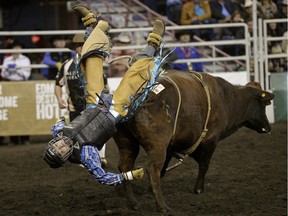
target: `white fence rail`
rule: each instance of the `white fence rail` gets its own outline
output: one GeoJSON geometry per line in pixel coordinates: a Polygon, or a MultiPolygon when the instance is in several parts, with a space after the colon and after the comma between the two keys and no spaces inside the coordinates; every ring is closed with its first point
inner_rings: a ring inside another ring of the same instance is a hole
{"type": "Polygon", "coordinates": [[[279,41],[288,40],[287,35],[285,38],[284,34],[282,37],[272,37],[268,36],[268,30],[267,30],[269,23],[278,23],[276,24],[282,23],[286,23],[287,26],[288,24],[288,19],[274,19],[272,20],[263,20],[263,22],[260,22],[260,24],[259,28],[263,29],[263,43],[261,43],[265,46],[261,46],[260,50],[263,50],[260,55],[260,63],[261,61],[263,66],[264,64],[263,73],[263,79],[262,83],[267,89],[271,89],[270,76],[271,78],[271,71],[269,71],[269,66],[268,68],[269,60],[271,59],[286,58],[286,61],[288,61],[288,53],[281,53],[269,54],[268,51],[268,46],[269,42],[274,41],[279,41]]]}
{"type": "MultiPolygon", "coordinates": [[[[232,40],[210,41],[197,42],[185,43],[175,43],[171,40],[171,36],[167,41],[165,37],[163,43],[165,48],[169,48],[185,46],[191,46],[196,48],[201,47],[211,47],[215,49],[217,46],[236,45],[243,45],[246,47],[246,56],[231,56],[217,57],[215,50],[211,50],[211,56],[208,58],[195,59],[179,60],[174,63],[193,62],[213,62],[213,66],[220,62],[234,61],[238,60],[245,61],[245,65],[249,65],[249,53],[247,50],[249,50],[249,41],[251,40],[248,36],[248,32],[246,24],[238,23],[240,24],[225,24],[221,25],[217,24],[197,25],[181,26],[168,26],[166,29],[169,31],[201,29],[218,28],[223,28],[236,27],[244,28],[245,32],[245,38],[242,40],[232,40]]],[[[63,30],[59,31],[29,31],[21,32],[23,31],[0,32],[0,36],[11,36],[48,35],[73,35],[77,33],[83,33],[85,30],[63,30]]],[[[0,54],[21,52],[22,53],[34,53],[57,52],[69,52],[69,49],[43,48],[30,48],[26,49],[17,50],[5,49],[1,49],[0,54]]],[[[136,33],[144,35],[151,31],[153,27],[146,27],[144,28],[135,28],[113,29],[109,32],[112,34],[123,33],[136,34],[136,33]]],[[[139,50],[145,47],[145,44],[137,44],[137,39],[135,44],[120,47],[118,46],[113,47],[114,50],[127,50],[125,49],[139,50]]],[[[30,66],[33,68],[37,68],[37,63],[30,66]]],[[[39,64],[38,68],[46,67],[43,64],[39,64]]],[[[247,72],[249,75],[249,67],[245,67],[247,68],[247,72]]],[[[211,66],[212,70],[211,72],[216,72],[211,66]]],[[[223,72],[228,70],[227,69],[223,69],[223,72]]]]}
{"type": "MultiPolygon", "coordinates": [[[[270,89],[269,82],[268,59],[274,58],[287,57],[287,54],[277,54],[269,55],[267,49],[267,45],[269,41],[284,40],[284,37],[279,37],[275,38],[267,37],[267,23],[276,22],[284,22],[288,23],[286,19],[282,19],[278,20],[263,20],[263,34],[262,31],[262,21],[259,19],[259,33],[258,31],[259,38],[252,38],[249,34],[247,25],[243,23],[219,24],[192,25],[182,26],[167,26],[166,29],[170,31],[201,29],[228,28],[235,27],[244,28],[245,36],[242,40],[230,40],[208,41],[185,43],[176,43],[168,37],[164,36],[163,44],[165,48],[169,48],[185,46],[189,46],[197,48],[203,47],[206,49],[212,49],[208,56],[197,59],[178,60],[174,63],[185,63],[189,62],[193,63],[195,62],[212,63],[212,73],[221,72],[233,72],[234,67],[228,71],[223,66],[223,71],[216,70],[216,65],[222,62],[240,62],[247,66],[243,69],[247,74],[247,80],[250,80],[251,75],[250,72],[250,58],[254,58],[251,55],[251,43],[257,41],[256,51],[259,55],[257,60],[254,59],[255,70],[259,65],[259,70],[256,70],[253,75],[256,81],[259,81],[266,89],[270,89]],[[219,57],[216,52],[218,46],[226,46],[229,45],[241,45],[245,47],[245,55],[232,56],[222,53],[223,55],[219,57]],[[264,62],[264,68],[262,63],[264,62]]],[[[6,31],[0,32],[0,36],[15,36],[52,35],[73,35],[77,33],[83,33],[85,30],[63,30],[59,31],[6,31]]],[[[21,52],[22,53],[34,53],[57,52],[69,52],[70,50],[66,48],[62,49],[52,48],[30,48],[26,49],[17,50],[7,49],[0,49],[0,54],[21,52]]],[[[122,33],[126,32],[136,37],[137,36],[146,34],[153,29],[150,27],[143,28],[133,28],[111,29],[110,33],[112,34],[122,33]]],[[[139,50],[145,47],[144,43],[140,44],[138,40],[135,40],[133,44],[125,46],[116,46],[112,48],[115,50],[127,50],[125,49],[139,50]]],[[[40,63],[38,64],[32,64],[30,67],[34,69],[39,68],[46,68],[47,66],[40,63]]],[[[1,64],[0,69],[4,67],[1,64]]]]}

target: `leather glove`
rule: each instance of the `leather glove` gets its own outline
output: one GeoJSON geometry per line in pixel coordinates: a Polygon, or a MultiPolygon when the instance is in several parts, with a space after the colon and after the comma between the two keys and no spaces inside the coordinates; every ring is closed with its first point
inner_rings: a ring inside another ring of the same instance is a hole
{"type": "Polygon", "coordinates": [[[66,124],[65,117],[61,116],[63,117],[61,117],[57,119],[55,124],[51,127],[51,132],[54,138],[58,136],[58,135],[62,130],[66,124]]]}
{"type": "Polygon", "coordinates": [[[124,177],[126,181],[138,180],[143,178],[144,174],[144,169],[142,168],[139,169],[130,171],[123,173],[124,177]]]}
{"type": "Polygon", "coordinates": [[[62,65],[62,63],[61,62],[57,62],[56,65],[55,65],[58,70],[59,72],[62,65]]]}

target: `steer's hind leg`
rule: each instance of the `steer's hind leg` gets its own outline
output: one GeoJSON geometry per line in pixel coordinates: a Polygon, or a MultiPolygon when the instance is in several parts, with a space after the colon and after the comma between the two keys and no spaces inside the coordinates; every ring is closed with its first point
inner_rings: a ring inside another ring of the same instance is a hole
{"type": "Polygon", "coordinates": [[[161,190],[160,179],[161,171],[165,162],[166,158],[166,151],[164,148],[160,150],[161,146],[158,142],[156,148],[152,148],[147,151],[146,151],[150,160],[147,167],[147,171],[152,191],[154,194],[156,201],[157,210],[160,212],[166,212],[170,210],[163,197],[162,191],[161,190]]]}
{"type": "MultiPolygon", "coordinates": [[[[135,164],[135,161],[139,153],[139,145],[131,136],[128,140],[127,135],[126,137],[121,135],[121,131],[118,130],[117,134],[113,137],[118,147],[119,151],[120,159],[119,158],[118,168],[121,172],[125,172],[129,171],[133,169],[135,164]]],[[[133,192],[131,182],[126,180],[123,184],[126,194],[127,204],[131,209],[138,210],[139,206],[133,192]]]]}
{"type": "Polygon", "coordinates": [[[194,189],[194,193],[199,194],[204,192],[204,190],[205,176],[208,170],[211,158],[216,146],[212,145],[206,145],[210,147],[208,148],[204,148],[207,146],[204,146],[204,147],[200,145],[192,155],[193,158],[198,162],[199,166],[198,176],[196,181],[194,189]]]}

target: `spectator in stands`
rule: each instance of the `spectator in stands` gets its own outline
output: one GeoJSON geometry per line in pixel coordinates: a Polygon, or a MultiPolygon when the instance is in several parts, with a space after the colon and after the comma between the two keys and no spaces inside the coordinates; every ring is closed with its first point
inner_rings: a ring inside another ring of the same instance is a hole
{"type": "MultiPolygon", "coordinates": [[[[41,70],[41,74],[46,78],[49,80],[55,80],[57,73],[61,67],[62,63],[66,60],[70,58],[74,55],[74,52],[46,52],[41,63],[46,64],[50,67],[48,69],[46,68],[41,70]]],[[[54,48],[65,48],[66,42],[65,37],[59,35],[51,38],[51,42],[54,48]]]]}
{"type": "MultiPolygon", "coordinates": [[[[268,63],[269,72],[282,72],[287,71],[287,62],[286,58],[272,58],[274,59],[269,59],[269,65],[268,63]]],[[[268,37],[282,37],[284,34],[285,33],[281,25],[278,25],[278,23],[273,23],[275,22],[271,23],[268,23],[267,34],[268,37]]],[[[269,41],[268,44],[268,54],[280,54],[285,52],[282,49],[282,43],[286,40],[283,40],[279,41],[269,41]]]]}
{"type": "MultiPolygon", "coordinates": [[[[267,30],[267,36],[272,37],[282,37],[285,31],[283,30],[281,25],[278,25],[278,23],[272,22],[273,23],[268,23],[267,30]]],[[[275,46],[279,47],[278,46],[282,47],[281,46],[282,41],[269,41],[268,44],[268,53],[271,53],[273,47],[275,46]]]]}
{"type": "MultiPolygon", "coordinates": [[[[188,47],[176,47],[175,51],[173,52],[177,55],[178,59],[194,59],[201,58],[201,56],[197,49],[192,47],[188,47]]],[[[203,72],[203,63],[192,63],[189,62],[185,63],[176,63],[172,65],[173,68],[179,70],[188,71],[192,71],[203,72]]],[[[181,30],[183,31],[178,31],[175,36],[177,40],[181,43],[189,43],[191,40],[191,34],[190,32],[186,30],[181,30]]]]}
{"type": "MultiPolygon", "coordinates": [[[[181,25],[205,24],[211,23],[211,11],[209,3],[209,1],[205,0],[191,0],[183,4],[181,14],[181,19],[180,21],[181,25]]],[[[196,35],[200,37],[204,37],[207,40],[212,40],[211,35],[213,35],[213,29],[212,31],[200,29],[193,29],[194,36],[195,35],[196,35]]]]}
{"type": "Polygon", "coordinates": [[[181,12],[182,6],[182,1],[180,0],[166,0],[166,14],[168,19],[175,23],[179,25],[180,23],[181,12]]]}
{"type": "MultiPolygon", "coordinates": [[[[217,23],[226,23],[230,22],[231,18],[231,16],[236,9],[236,5],[230,0],[211,0],[210,3],[210,7],[212,14],[212,18],[214,18],[215,19],[217,23]]],[[[216,40],[220,40],[222,35],[222,28],[215,28],[214,31],[216,40]]]]}
{"type": "MultiPolygon", "coordinates": [[[[279,5],[279,9],[275,15],[275,18],[283,19],[287,19],[288,17],[288,0],[282,0],[281,4],[279,5]]],[[[281,25],[284,30],[287,31],[288,29],[288,27],[287,22],[283,22],[285,23],[279,23],[279,25],[281,25]]]]}
{"type": "MultiPolygon", "coordinates": [[[[30,64],[30,59],[26,56],[22,54],[19,52],[15,53],[12,54],[12,55],[5,58],[3,62],[3,66],[6,67],[1,71],[2,78],[8,81],[21,81],[26,80],[30,77],[31,71],[30,64]]],[[[22,49],[22,44],[15,40],[11,46],[12,49],[17,50],[22,49]]]]}
{"type": "MultiPolygon", "coordinates": [[[[26,56],[22,54],[20,53],[22,52],[16,52],[18,53],[13,53],[12,55],[5,58],[3,62],[4,70],[3,68],[1,74],[3,79],[7,81],[24,81],[29,79],[31,72],[30,63],[30,59],[26,56]]],[[[11,136],[10,139],[11,143],[16,144],[29,144],[29,136],[11,136]]],[[[15,40],[11,46],[12,49],[17,50],[21,49],[23,45],[19,42],[15,40]]]]}
{"type": "Polygon", "coordinates": [[[73,38],[72,42],[67,44],[67,48],[68,48],[76,52],[76,55],[69,59],[64,62],[59,71],[56,77],[55,89],[55,93],[58,103],[60,109],[68,108],[69,113],[69,118],[70,122],[76,118],[83,110],[85,107],[85,100],[84,89],[81,88],[82,84],[80,78],[80,74],[77,69],[77,65],[81,57],[81,52],[84,41],[84,34],[76,34],[73,38]],[[62,87],[65,86],[68,97],[67,102],[63,100],[62,93],[62,87]]]}
{"type": "MultiPolygon", "coordinates": [[[[244,27],[240,27],[237,26],[233,27],[228,27],[223,29],[222,34],[222,39],[226,40],[233,39],[243,39],[245,35],[244,34],[244,27]]],[[[240,51],[241,50],[239,45],[233,45],[229,46],[223,46],[223,50],[229,54],[232,55],[239,55],[244,53],[239,53],[240,51]]],[[[232,14],[230,23],[243,23],[244,21],[244,20],[241,15],[240,11],[237,10],[232,14]]]]}
{"type": "Polygon", "coordinates": [[[262,17],[262,18],[267,19],[272,19],[275,15],[277,12],[277,5],[271,0],[260,0],[260,6],[262,17]]]}
{"type": "MultiPolygon", "coordinates": [[[[109,69],[108,74],[110,77],[123,77],[128,68],[128,60],[130,59],[120,59],[109,65],[109,69]]],[[[114,47],[117,46],[126,46],[130,44],[131,44],[132,40],[131,35],[126,33],[122,33],[113,39],[113,43],[114,47]]],[[[135,50],[128,49],[122,50],[117,50],[113,49],[111,52],[109,59],[110,61],[118,57],[123,56],[132,56],[137,53],[135,51],[135,50]]]]}
{"type": "MultiPolygon", "coordinates": [[[[274,73],[288,72],[287,71],[287,59],[285,58],[273,58],[268,60],[268,68],[269,72],[274,73]]],[[[271,54],[282,54],[283,52],[283,51],[280,45],[275,45],[277,46],[273,46],[271,50],[271,54]]]]}
{"type": "Polygon", "coordinates": [[[249,19],[253,19],[253,2],[250,0],[245,0],[245,2],[243,6],[243,10],[241,10],[242,15],[241,13],[241,15],[245,21],[249,19]]]}
{"type": "MultiPolygon", "coordinates": [[[[245,0],[245,3],[243,5],[242,10],[239,11],[241,11],[241,15],[245,21],[246,22],[248,20],[253,19],[253,4],[252,0],[245,0]]],[[[257,17],[259,18],[263,18],[263,14],[262,10],[260,6],[260,4],[257,0],[256,4],[257,12],[257,17]]]]}

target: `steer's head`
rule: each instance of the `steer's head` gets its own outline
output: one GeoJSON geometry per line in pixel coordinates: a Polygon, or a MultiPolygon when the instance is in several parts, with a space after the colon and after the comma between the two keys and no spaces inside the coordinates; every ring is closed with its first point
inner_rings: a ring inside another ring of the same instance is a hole
{"type": "Polygon", "coordinates": [[[250,89],[251,93],[251,99],[247,108],[248,110],[249,120],[245,122],[245,126],[251,129],[255,130],[259,133],[266,133],[271,131],[271,127],[266,114],[266,106],[271,104],[271,100],[273,100],[274,96],[274,94],[263,90],[258,82],[249,82],[249,83],[245,85],[250,89]]]}

